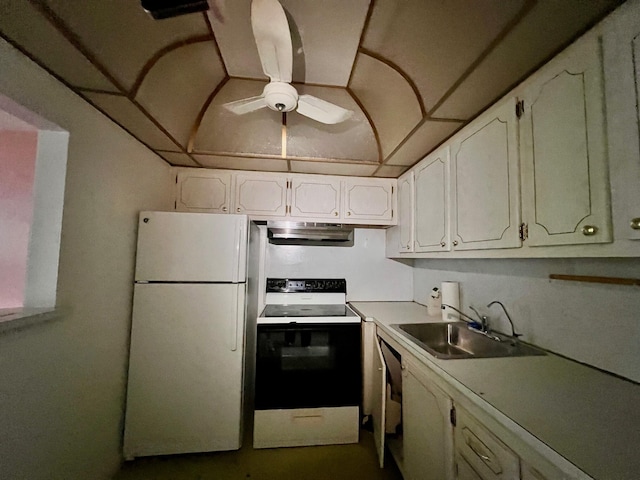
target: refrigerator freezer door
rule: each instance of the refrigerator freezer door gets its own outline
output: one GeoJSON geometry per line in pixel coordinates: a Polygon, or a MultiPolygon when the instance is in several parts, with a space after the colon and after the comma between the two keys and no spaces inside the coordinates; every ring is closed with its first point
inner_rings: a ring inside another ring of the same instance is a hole
{"type": "Polygon", "coordinates": [[[247,217],[243,215],[225,215],[173,212],[141,212],[139,220],[136,270],[135,281],[182,282],[244,282],[246,275],[247,226],[247,217]]]}
{"type": "Polygon", "coordinates": [[[245,284],[139,284],[135,286],[124,442],[124,454],[127,459],[142,456],[239,449],[241,440],[241,421],[245,284]]]}

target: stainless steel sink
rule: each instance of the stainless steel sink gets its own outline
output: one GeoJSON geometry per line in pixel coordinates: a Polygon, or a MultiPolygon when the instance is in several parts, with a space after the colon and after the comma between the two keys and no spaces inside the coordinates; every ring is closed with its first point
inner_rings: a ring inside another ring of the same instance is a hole
{"type": "Polygon", "coordinates": [[[481,358],[545,355],[545,352],[532,346],[519,342],[515,342],[509,337],[493,333],[489,336],[468,327],[465,322],[454,322],[452,323],[425,323],[392,325],[391,327],[437,358],[444,359],[481,358]]]}

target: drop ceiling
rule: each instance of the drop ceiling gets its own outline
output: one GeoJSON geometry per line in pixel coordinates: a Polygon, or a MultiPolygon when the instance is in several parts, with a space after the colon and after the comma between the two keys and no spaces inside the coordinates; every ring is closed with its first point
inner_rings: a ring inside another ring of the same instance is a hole
{"type": "Polygon", "coordinates": [[[391,177],[400,175],[623,1],[617,0],[280,0],[288,16],[294,52],[293,81],[299,93],[308,93],[354,111],[352,118],[338,125],[324,125],[292,112],[286,115],[266,109],[238,116],[224,109],[221,104],[261,93],[267,80],[262,71],[250,24],[250,0],[210,0],[210,11],[156,21],[141,8],[138,0],[0,0],[0,35],[170,163],[177,166],[391,177]],[[283,122],[286,148],[283,153],[283,122]]]}

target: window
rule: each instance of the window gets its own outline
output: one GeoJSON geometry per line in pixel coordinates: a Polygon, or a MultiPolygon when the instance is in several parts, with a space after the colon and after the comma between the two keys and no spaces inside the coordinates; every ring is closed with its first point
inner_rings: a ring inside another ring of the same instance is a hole
{"type": "Polygon", "coordinates": [[[56,291],[68,142],[70,134],[0,94],[0,183],[0,322],[3,326],[7,321],[31,316],[52,310],[56,304],[56,291]]]}

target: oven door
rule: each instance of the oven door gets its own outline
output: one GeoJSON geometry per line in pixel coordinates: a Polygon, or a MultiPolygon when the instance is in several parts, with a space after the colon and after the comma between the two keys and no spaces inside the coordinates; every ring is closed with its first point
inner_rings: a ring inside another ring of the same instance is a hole
{"type": "Polygon", "coordinates": [[[255,406],[257,410],[351,406],[360,405],[361,389],[361,371],[360,367],[361,331],[360,323],[340,324],[303,324],[289,323],[280,325],[268,324],[258,325],[256,372],[256,391],[255,406]]]}

